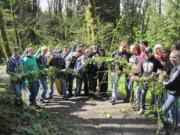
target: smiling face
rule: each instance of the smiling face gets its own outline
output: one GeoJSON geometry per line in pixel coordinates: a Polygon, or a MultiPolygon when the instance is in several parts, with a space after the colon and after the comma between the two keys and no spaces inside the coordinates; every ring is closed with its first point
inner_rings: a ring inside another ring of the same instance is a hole
{"type": "Polygon", "coordinates": [[[177,62],[176,55],[177,55],[177,51],[173,51],[170,53],[170,57],[169,58],[171,63],[174,64],[177,62]]]}

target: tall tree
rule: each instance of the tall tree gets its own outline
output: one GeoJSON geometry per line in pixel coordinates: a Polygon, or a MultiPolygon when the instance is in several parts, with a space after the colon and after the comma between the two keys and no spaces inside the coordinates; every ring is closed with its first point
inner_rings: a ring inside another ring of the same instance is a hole
{"type": "Polygon", "coordinates": [[[9,57],[11,54],[10,48],[7,37],[4,24],[4,20],[2,12],[2,10],[0,7],[0,30],[2,38],[6,52],[9,57]]]}
{"type": "Polygon", "coordinates": [[[32,0],[32,17],[36,17],[38,12],[38,0],[32,0]]]}
{"type": "Polygon", "coordinates": [[[14,28],[15,34],[17,45],[20,49],[22,52],[22,47],[21,46],[19,37],[18,32],[18,26],[15,19],[15,13],[13,8],[13,4],[16,4],[14,3],[16,2],[11,0],[10,2],[11,12],[11,16],[12,14],[14,28]]]}

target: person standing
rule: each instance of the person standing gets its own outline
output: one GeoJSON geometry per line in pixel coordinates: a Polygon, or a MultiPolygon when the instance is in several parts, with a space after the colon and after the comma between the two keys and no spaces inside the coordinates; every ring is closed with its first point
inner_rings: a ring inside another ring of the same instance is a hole
{"type": "Polygon", "coordinates": [[[26,74],[28,74],[28,78],[27,78],[29,90],[30,93],[29,98],[29,106],[37,106],[36,102],[36,98],[38,93],[39,87],[39,70],[36,60],[36,53],[34,56],[34,49],[32,48],[28,48],[27,51],[27,57],[26,55],[23,59],[23,63],[24,69],[26,74]]]}
{"type": "MultiPolygon", "coordinates": [[[[134,76],[138,76],[140,74],[141,70],[141,66],[143,61],[145,57],[145,48],[148,47],[148,41],[146,40],[142,40],[139,45],[140,49],[140,53],[137,66],[137,70],[134,72],[132,77],[134,76]]],[[[140,87],[138,82],[136,82],[135,91],[135,105],[133,107],[136,112],[138,110],[139,112],[140,106],[141,94],[140,87]]]]}
{"type": "Polygon", "coordinates": [[[20,55],[19,54],[19,48],[15,48],[14,47],[13,52],[12,56],[8,59],[7,65],[7,67],[6,71],[10,78],[11,86],[11,87],[14,91],[17,96],[19,97],[21,96],[21,92],[23,87],[23,82],[22,78],[18,78],[18,75],[22,75],[20,74],[24,73],[24,67],[23,69],[22,59],[20,55]]]}
{"type": "MultiPolygon", "coordinates": [[[[140,76],[145,75],[143,76],[148,77],[150,76],[157,72],[158,69],[163,69],[163,67],[159,60],[156,59],[152,53],[152,49],[147,47],[146,49],[145,47],[145,57],[142,63],[141,67],[141,71],[140,76]]],[[[140,109],[138,113],[139,114],[143,114],[145,109],[145,101],[148,88],[148,86],[146,82],[143,82],[143,86],[140,89],[141,92],[140,97],[140,109]]],[[[151,92],[151,105],[154,105],[155,103],[155,97],[154,92],[151,92]]]]}
{"type": "MultiPolygon", "coordinates": [[[[134,67],[136,68],[138,63],[140,51],[139,45],[135,43],[130,46],[130,51],[132,55],[131,56],[129,59],[129,66],[134,67]]],[[[126,79],[125,87],[126,91],[126,96],[124,100],[122,101],[125,103],[130,102],[130,98],[133,86],[133,81],[130,76],[131,72],[126,79]]]]}
{"type": "Polygon", "coordinates": [[[47,64],[47,56],[46,58],[47,51],[47,47],[43,46],[42,48],[41,46],[41,54],[35,59],[37,59],[37,63],[40,71],[39,77],[40,85],[41,86],[40,89],[40,103],[44,103],[44,101],[46,98],[46,94],[48,89],[47,82],[47,76],[44,70],[48,67],[47,64]]]}
{"type": "Polygon", "coordinates": [[[108,89],[108,66],[103,59],[105,56],[105,50],[103,48],[99,48],[98,50],[98,54],[100,58],[100,64],[98,66],[98,71],[97,76],[98,74],[99,88],[99,96],[106,97],[107,99],[108,95],[107,93],[108,89]],[[101,59],[102,57],[102,61],[101,59]]]}
{"type": "MultiPolygon", "coordinates": [[[[97,81],[97,74],[98,68],[96,63],[92,62],[91,62],[87,64],[86,67],[87,78],[88,84],[88,89],[90,93],[94,95],[95,91],[96,93],[97,81]]],[[[92,58],[97,54],[95,46],[94,45],[94,49],[93,46],[89,48],[89,52],[87,58],[91,59],[92,58]]]]}
{"type": "MultiPolygon", "coordinates": [[[[65,76],[63,72],[63,69],[64,71],[66,67],[65,66],[65,61],[63,57],[62,59],[62,55],[61,53],[63,52],[59,51],[58,51],[56,56],[52,58],[53,59],[49,62],[49,66],[52,66],[56,68],[55,75],[52,79],[51,81],[53,81],[50,83],[54,83],[56,78],[60,80],[61,88],[62,93],[60,91],[59,94],[64,94],[63,95],[64,100],[65,99],[69,99],[67,97],[67,81],[65,80],[65,76]]],[[[49,97],[52,98],[54,94],[54,88],[51,88],[50,90],[49,97]]],[[[53,84],[50,85],[53,86],[53,84]]]]}
{"type": "MultiPolygon", "coordinates": [[[[162,109],[164,113],[167,114],[170,109],[175,105],[176,106],[178,106],[178,99],[180,95],[180,82],[179,84],[180,78],[180,54],[177,50],[173,50],[171,53],[171,56],[174,62],[174,67],[171,72],[168,79],[163,81],[163,83],[165,87],[168,91],[167,99],[166,100],[162,107],[162,109]]],[[[170,119],[168,119],[167,115],[166,115],[167,119],[165,119],[162,117],[163,126],[164,130],[169,123],[174,124],[173,128],[177,129],[178,125],[178,108],[174,110],[170,119]],[[174,118],[176,119],[171,119],[174,118]]]]}
{"type": "MultiPolygon", "coordinates": [[[[112,105],[114,105],[117,99],[118,81],[119,82],[120,77],[122,74],[123,69],[119,63],[115,61],[113,61],[111,65],[111,83],[112,97],[111,101],[112,105]],[[121,73],[116,73],[119,72],[121,73]]],[[[112,57],[113,58],[125,58],[128,62],[129,57],[129,53],[125,50],[127,50],[127,42],[123,40],[123,41],[120,42],[119,49],[117,51],[113,52],[112,57]]]]}

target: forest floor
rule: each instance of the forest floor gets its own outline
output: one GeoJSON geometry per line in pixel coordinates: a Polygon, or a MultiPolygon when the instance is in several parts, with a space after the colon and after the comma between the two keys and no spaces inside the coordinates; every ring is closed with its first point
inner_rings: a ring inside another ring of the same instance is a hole
{"type": "MultiPolygon", "coordinates": [[[[153,118],[147,118],[142,115],[138,115],[136,111],[132,111],[130,103],[122,103],[122,99],[121,97],[115,105],[111,104],[109,99],[103,99],[92,96],[93,97],[88,97],[82,96],[69,98],[69,100],[65,100],[60,96],[56,94],[53,99],[50,100],[42,106],[56,119],[60,121],[63,119],[67,120],[67,122],[62,122],[67,129],[68,127],[74,132],[71,134],[86,135],[155,135],[156,131],[156,120],[153,118]]],[[[1,67],[0,70],[0,85],[5,85],[8,81],[8,77],[5,73],[5,69],[1,67]]],[[[177,132],[176,135],[180,135],[180,132],[177,132]]],[[[66,135],[66,133],[61,133],[62,135],[66,135]]],[[[0,91],[3,89],[0,86],[0,91]]]]}

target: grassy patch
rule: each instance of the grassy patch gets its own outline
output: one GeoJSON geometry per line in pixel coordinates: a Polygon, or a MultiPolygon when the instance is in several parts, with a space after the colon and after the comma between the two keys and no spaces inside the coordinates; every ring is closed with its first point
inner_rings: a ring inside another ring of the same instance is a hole
{"type": "MultiPolygon", "coordinates": [[[[119,80],[119,82],[118,93],[120,97],[125,97],[126,96],[125,83],[125,77],[126,76],[122,75],[119,80]]],[[[151,98],[151,93],[149,90],[147,93],[146,100],[149,102],[151,98]]],[[[108,88],[110,94],[112,90],[111,89],[110,75],[109,73],[109,78],[108,83],[109,81],[108,85],[109,83],[108,88]]],[[[134,90],[135,92],[136,83],[134,83],[134,90]]]]}

